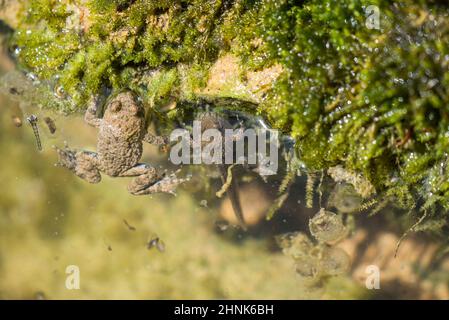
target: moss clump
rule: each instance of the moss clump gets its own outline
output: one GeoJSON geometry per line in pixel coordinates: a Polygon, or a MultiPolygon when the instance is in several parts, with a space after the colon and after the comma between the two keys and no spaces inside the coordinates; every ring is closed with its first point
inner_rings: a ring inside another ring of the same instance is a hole
{"type": "Polygon", "coordinates": [[[66,1],[40,0],[38,1],[25,1],[21,15],[21,21],[13,40],[13,45],[19,48],[18,60],[23,67],[37,74],[40,78],[59,83],[73,100],[76,108],[81,108],[90,95],[98,92],[103,88],[120,89],[124,87],[131,87],[146,96],[147,90],[150,96],[165,97],[177,89],[181,83],[174,78],[182,76],[192,89],[203,86],[208,75],[204,72],[218,57],[219,51],[228,50],[232,39],[236,37],[236,28],[229,27],[235,24],[240,12],[245,6],[246,1],[197,1],[153,1],[149,0],[121,1],[92,0],[88,1],[66,1]],[[156,69],[162,72],[154,82],[149,78],[156,69]],[[162,79],[164,85],[156,94],[153,89],[159,89],[158,85],[162,79]],[[169,78],[169,83],[164,82],[164,78],[169,78]]]}
{"type": "Polygon", "coordinates": [[[241,76],[247,72],[280,65],[283,72],[259,100],[259,110],[270,118],[274,126],[295,137],[302,160],[311,171],[340,166],[356,175],[360,174],[371,184],[380,197],[393,197],[402,208],[419,207],[430,212],[428,218],[443,219],[449,206],[449,175],[446,152],[449,142],[448,92],[449,36],[449,7],[440,1],[417,1],[405,0],[394,3],[384,0],[309,0],[300,2],[289,0],[194,0],[190,1],[106,0],[72,1],[39,0],[24,2],[21,20],[13,41],[20,50],[18,59],[22,66],[43,78],[62,85],[78,110],[89,96],[105,88],[114,89],[129,87],[139,92],[149,105],[157,107],[180,98],[194,98],[200,88],[206,84],[210,67],[221,55],[232,54],[238,57],[241,64],[241,76]],[[366,9],[369,5],[379,6],[380,14],[380,30],[366,28],[366,9]]]}
{"type": "Polygon", "coordinates": [[[448,91],[449,39],[448,6],[434,1],[402,1],[392,5],[386,1],[307,1],[302,5],[295,5],[293,1],[267,1],[260,18],[263,27],[260,31],[267,45],[269,58],[282,64],[286,71],[276,83],[268,98],[262,105],[277,126],[292,134],[296,138],[301,157],[310,170],[320,170],[339,165],[352,172],[359,172],[371,182],[381,197],[392,197],[400,207],[408,209],[418,207],[422,210],[431,210],[427,218],[439,220],[444,217],[449,206],[447,155],[449,131],[448,113],[449,95],[448,91]],[[381,30],[371,30],[366,27],[365,7],[374,4],[380,8],[381,30]]]}

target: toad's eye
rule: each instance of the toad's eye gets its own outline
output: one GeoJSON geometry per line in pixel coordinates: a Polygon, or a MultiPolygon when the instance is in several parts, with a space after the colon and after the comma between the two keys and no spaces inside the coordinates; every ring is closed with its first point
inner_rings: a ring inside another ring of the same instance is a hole
{"type": "Polygon", "coordinates": [[[111,103],[110,107],[109,107],[112,112],[119,112],[121,110],[122,106],[121,102],[117,101],[115,101],[111,103]]]}

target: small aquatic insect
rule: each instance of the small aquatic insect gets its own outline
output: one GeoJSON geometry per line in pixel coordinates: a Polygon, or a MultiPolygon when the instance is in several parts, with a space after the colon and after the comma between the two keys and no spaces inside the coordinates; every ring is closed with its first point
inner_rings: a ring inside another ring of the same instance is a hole
{"type": "Polygon", "coordinates": [[[26,118],[28,122],[31,126],[33,130],[36,140],[38,150],[41,151],[42,149],[41,138],[40,140],[39,130],[37,125],[38,119],[35,115],[32,115],[26,118]]]}
{"type": "Polygon", "coordinates": [[[16,116],[12,116],[12,119],[14,126],[19,127],[23,126],[22,125],[22,119],[21,121],[20,117],[16,116]]]}
{"type": "Polygon", "coordinates": [[[45,117],[44,120],[44,121],[46,124],[51,134],[54,134],[56,131],[57,130],[56,125],[54,121],[54,120],[49,117],[45,117]]]}
{"type": "Polygon", "coordinates": [[[130,231],[136,231],[136,228],[128,223],[127,220],[124,219],[123,221],[124,223],[130,231]]]}
{"type": "Polygon", "coordinates": [[[17,88],[13,87],[12,86],[9,90],[9,93],[13,95],[20,95],[21,93],[17,88]]]}
{"type": "Polygon", "coordinates": [[[163,252],[165,251],[165,245],[163,241],[158,237],[154,237],[149,241],[147,245],[147,249],[150,250],[154,247],[157,248],[158,251],[162,253],[163,252]]]}

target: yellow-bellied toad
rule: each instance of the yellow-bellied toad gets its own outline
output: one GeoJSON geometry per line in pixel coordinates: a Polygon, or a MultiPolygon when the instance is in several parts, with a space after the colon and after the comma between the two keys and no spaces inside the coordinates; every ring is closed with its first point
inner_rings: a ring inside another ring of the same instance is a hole
{"type": "Polygon", "coordinates": [[[144,109],[135,96],[130,90],[119,94],[107,104],[103,118],[97,117],[98,99],[92,100],[85,114],[85,122],[99,129],[96,153],[87,151],[74,151],[67,148],[63,149],[56,148],[59,156],[59,165],[67,168],[83,179],[91,183],[98,183],[101,179],[101,173],[114,177],[135,177],[128,187],[130,193],[136,195],[143,195],[161,192],[168,193],[174,193],[176,186],[187,180],[176,178],[175,174],[168,176],[158,173],[155,168],[147,164],[139,163],[142,155],[142,141],[157,145],[164,145],[169,142],[164,137],[152,135],[146,131],[146,127],[144,109]]]}

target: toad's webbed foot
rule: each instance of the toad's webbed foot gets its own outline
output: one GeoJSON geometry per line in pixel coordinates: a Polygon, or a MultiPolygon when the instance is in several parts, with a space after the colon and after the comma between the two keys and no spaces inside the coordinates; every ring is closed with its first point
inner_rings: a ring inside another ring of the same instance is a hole
{"type": "Polygon", "coordinates": [[[168,176],[163,175],[155,174],[155,172],[147,173],[149,174],[144,174],[137,177],[132,181],[128,187],[129,192],[134,195],[144,195],[156,193],[169,193],[175,195],[175,191],[177,186],[189,180],[189,178],[183,179],[176,177],[176,173],[173,173],[168,176]]]}
{"type": "Polygon", "coordinates": [[[61,149],[57,147],[54,147],[58,154],[59,160],[56,165],[67,168],[74,173],[79,177],[85,180],[90,183],[99,183],[101,180],[101,175],[98,169],[97,162],[97,157],[96,153],[85,151],[74,151],[65,146],[65,148],[61,149]]]}
{"type": "Polygon", "coordinates": [[[72,150],[69,149],[66,144],[63,150],[53,145],[53,149],[55,149],[58,155],[58,162],[54,165],[67,168],[73,172],[76,166],[76,152],[72,150]]]}

